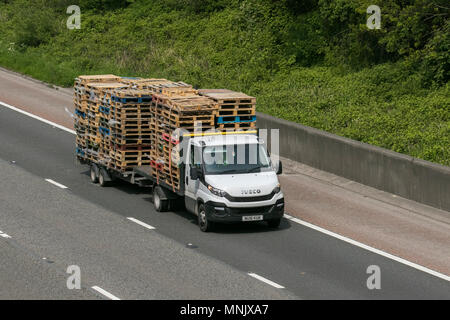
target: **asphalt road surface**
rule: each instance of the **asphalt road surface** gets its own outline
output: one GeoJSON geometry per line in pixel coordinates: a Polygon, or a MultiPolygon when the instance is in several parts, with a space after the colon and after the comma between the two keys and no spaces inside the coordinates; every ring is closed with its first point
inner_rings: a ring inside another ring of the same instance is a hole
{"type": "Polygon", "coordinates": [[[255,223],[220,226],[215,233],[200,233],[195,217],[182,211],[159,213],[153,209],[149,190],[123,183],[103,189],[89,181],[88,168],[77,164],[74,155],[75,138],[72,134],[0,106],[0,298],[73,299],[108,298],[108,293],[122,299],[389,299],[394,298],[417,299],[450,299],[449,282],[288,220],[284,219],[279,230],[269,230],[264,223],[255,223]],[[80,266],[82,287],[79,291],[66,289],[67,268],[72,265],[80,266]],[[367,286],[367,267],[377,265],[381,272],[381,289],[369,290],[367,286]],[[103,294],[91,287],[98,287],[104,290],[103,294]],[[45,180],[50,178],[56,185],[45,180]]]}

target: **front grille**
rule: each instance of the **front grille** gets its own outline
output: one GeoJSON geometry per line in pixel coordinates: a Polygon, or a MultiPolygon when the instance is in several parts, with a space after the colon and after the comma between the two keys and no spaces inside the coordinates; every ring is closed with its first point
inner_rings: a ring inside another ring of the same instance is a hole
{"type": "Polygon", "coordinates": [[[243,215],[248,214],[261,214],[268,213],[270,209],[273,206],[263,206],[261,207],[241,208],[228,208],[230,214],[241,214],[243,215]]]}
{"type": "Polygon", "coordinates": [[[232,202],[254,202],[271,200],[273,198],[274,194],[274,192],[273,192],[268,195],[261,196],[247,197],[234,197],[228,194],[225,195],[225,198],[232,202]]]}

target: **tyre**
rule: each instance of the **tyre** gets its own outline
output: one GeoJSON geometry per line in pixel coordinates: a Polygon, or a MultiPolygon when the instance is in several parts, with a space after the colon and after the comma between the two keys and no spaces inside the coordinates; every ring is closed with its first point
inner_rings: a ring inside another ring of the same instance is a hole
{"type": "Polygon", "coordinates": [[[198,223],[199,227],[202,232],[207,232],[212,231],[213,227],[213,223],[212,222],[208,220],[205,209],[203,204],[200,204],[198,208],[198,223]]]}
{"type": "Polygon", "coordinates": [[[162,200],[157,190],[157,188],[156,186],[153,190],[153,200],[156,211],[160,212],[164,212],[168,210],[169,202],[168,200],[162,200]]]}
{"type": "Polygon", "coordinates": [[[98,175],[97,174],[96,166],[95,165],[91,165],[90,168],[90,176],[92,183],[98,183],[99,179],[98,175]]]}
{"type": "Polygon", "coordinates": [[[109,181],[106,176],[107,174],[105,170],[101,169],[99,170],[99,174],[98,181],[100,186],[102,187],[106,187],[108,184],[107,180],[108,181],[109,181]]]}
{"type": "Polygon", "coordinates": [[[281,221],[281,219],[272,219],[274,220],[269,220],[267,221],[269,228],[273,228],[274,229],[279,228],[281,221]]]}

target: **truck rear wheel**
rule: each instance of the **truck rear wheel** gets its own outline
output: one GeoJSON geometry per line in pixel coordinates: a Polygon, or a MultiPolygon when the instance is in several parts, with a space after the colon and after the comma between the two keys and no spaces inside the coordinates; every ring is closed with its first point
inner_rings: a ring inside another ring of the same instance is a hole
{"type": "Polygon", "coordinates": [[[200,204],[198,208],[198,221],[199,227],[202,232],[207,232],[212,231],[213,227],[213,223],[212,222],[208,220],[203,204],[200,204]]]}
{"type": "Polygon", "coordinates": [[[168,210],[169,202],[169,200],[165,200],[161,199],[159,192],[157,190],[158,187],[154,187],[153,192],[153,200],[156,211],[160,212],[164,212],[168,210]]]}
{"type": "Polygon", "coordinates": [[[98,175],[97,174],[98,170],[95,165],[91,165],[90,168],[90,176],[92,183],[98,183],[99,179],[98,175]]]}

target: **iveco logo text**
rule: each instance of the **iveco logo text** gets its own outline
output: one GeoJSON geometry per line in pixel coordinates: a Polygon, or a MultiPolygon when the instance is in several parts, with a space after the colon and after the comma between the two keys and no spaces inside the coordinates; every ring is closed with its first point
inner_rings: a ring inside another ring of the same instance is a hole
{"type": "Polygon", "coordinates": [[[260,194],[261,192],[261,190],[259,189],[252,189],[250,190],[243,190],[242,189],[241,194],[246,194],[244,195],[251,194],[260,194]]]}

